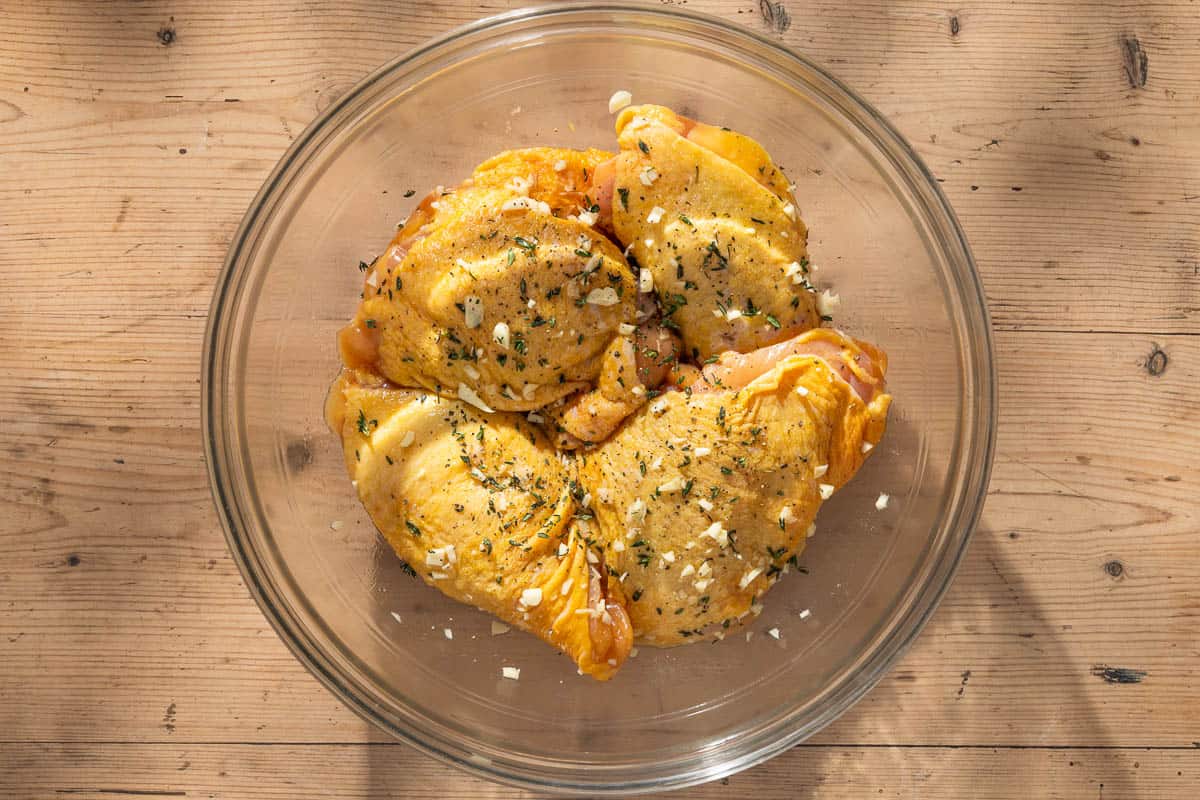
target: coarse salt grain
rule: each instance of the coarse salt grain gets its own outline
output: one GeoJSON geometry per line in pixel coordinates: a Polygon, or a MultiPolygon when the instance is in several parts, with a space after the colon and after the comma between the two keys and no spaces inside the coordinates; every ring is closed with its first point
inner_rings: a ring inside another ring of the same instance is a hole
{"type": "Polygon", "coordinates": [[[828,471],[828,464],[824,464],[822,465],[818,465],[814,470],[814,477],[819,478],[823,477],[828,471]]]}
{"type": "Polygon", "coordinates": [[[398,624],[402,624],[402,618],[398,612],[392,611],[391,615],[395,620],[398,624]]]}
{"type": "Polygon", "coordinates": [[[811,609],[805,609],[799,612],[799,619],[805,619],[811,616],[811,609]]]}
{"type": "Polygon", "coordinates": [[[767,632],[771,637],[777,640],[781,638],[780,630],[777,628],[770,628],[767,632]]]}
{"type": "Polygon", "coordinates": [[[874,447],[873,443],[867,442],[862,443],[861,452],[865,454],[869,453],[874,447]]]}
{"type": "Polygon", "coordinates": [[[824,500],[828,500],[833,494],[835,489],[833,485],[822,483],[818,486],[821,499],[824,500]]]}
{"type": "Polygon", "coordinates": [[[875,503],[875,508],[881,511],[887,508],[889,503],[890,497],[887,493],[881,493],[875,503]]]}
{"type": "Polygon", "coordinates": [[[510,631],[510,626],[495,620],[491,621],[490,630],[492,636],[502,635],[510,631]]]}
{"type": "Polygon", "coordinates": [[[519,680],[520,673],[520,669],[515,667],[505,666],[502,669],[502,676],[507,679],[515,680],[519,680]]]}
{"type": "Polygon", "coordinates": [[[630,92],[626,90],[618,90],[612,94],[608,102],[608,107],[609,113],[616,113],[621,110],[630,105],[632,101],[632,96],[630,92]]]}
{"type": "Polygon", "coordinates": [[[444,628],[443,631],[444,637],[449,640],[453,640],[453,633],[452,629],[448,628],[444,628]]]}

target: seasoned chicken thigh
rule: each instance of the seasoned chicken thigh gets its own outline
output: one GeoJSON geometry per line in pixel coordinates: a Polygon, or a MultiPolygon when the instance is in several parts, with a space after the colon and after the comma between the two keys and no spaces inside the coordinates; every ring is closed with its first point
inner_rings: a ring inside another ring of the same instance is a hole
{"type": "Polygon", "coordinates": [[[577,519],[578,505],[571,492],[572,474],[540,431],[517,414],[483,414],[468,404],[416,390],[395,389],[346,372],[332,390],[328,411],[331,423],[342,435],[346,465],[365,510],[396,552],[427,582],[449,596],[478,607],[553,644],[575,660],[582,672],[603,680],[611,676],[629,654],[631,638],[624,595],[599,554],[588,546],[577,519]]]}
{"type": "Polygon", "coordinates": [[[807,230],[801,222],[785,178],[759,143],[738,133],[690,120],[660,106],[635,106],[622,111],[616,123],[621,153],[592,172],[593,194],[600,206],[602,224],[607,224],[648,275],[664,309],[664,317],[676,325],[688,354],[699,361],[726,350],[743,352],[784,339],[820,324],[816,298],[807,279],[807,230]]]}
{"type": "Polygon", "coordinates": [[[884,356],[870,347],[830,330],[814,330],[782,344],[712,364],[688,389],[667,392],[646,406],[601,448],[584,459],[580,479],[594,498],[594,511],[612,570],[623,575],[635,638],[654,645],[676,645],[742,619],[759,596],[774,583],[788,558],[801,552],[821,502],[852,476],[883,432],[890,396],[883,393],[884,356]]]}

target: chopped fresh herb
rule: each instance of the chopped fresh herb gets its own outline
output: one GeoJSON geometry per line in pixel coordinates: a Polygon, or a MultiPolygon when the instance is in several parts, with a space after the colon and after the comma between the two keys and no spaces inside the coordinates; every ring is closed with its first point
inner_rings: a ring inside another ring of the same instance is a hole
{"type": "Polygon", "coordinates": [[[617,191],[622,203],[622,207],[626,210],[628,210],[629,189],[625,187],[618,187],[617,191]]]}
{"type": "Polygon", "coordinates": [[[415,190],[410,188],[404,192],[403,197],[406,198],[412,197],[415,193],[415,190]]]}
{"type": "Polygon", "coordinates": [[[536,241],[531,242],[523,237],[519,236],[514,238],[514,243],[519,247],[527,251],[531,256],[536,250],[537,245],[536,241]]]}
{"type": "Polygon", "coordinates": [[[402,291],[402,278],[399,276],[395,276],[395,291],[402,291]]]}
{"type": "Polygon", "coordinates": [[[780,329],[781,325],[777,318],[770,314],[766,314],[766,320],[772,327],[776,329],[780,329]]]}
{"type": "Polygon", "coordinates": [[[582,258],[591,258],[593,254],[589,251],[585,250],[580,247],[573,252],[578,256],[582,258]]]}
{"type": "Polygon", "coordinates": [[[638,145],[639,149],[645,154],[649,154],[650,149],[643,140],[639,140],[638,145]]]}
{"type": "Polygon", "coordinates": [[[417,578],[417,573],[405,560],[400,560],[399,564],[401,571],[413,578],[417,578]]]}
{"type": "Polygon", "coordinates": [[[633,601],[639,601],[643,593],[643,589],[639,588],[633,591],[631,596],[633,601]]]}
{"type": "Polygon", "coordinates": [[[360,408],[357,421],[357,428],[360,434],[366,435],[368,432],[367,421],[364,412],[360,408]]]}
{"type": "Polygon", "coordinates": [[[507,265],[510,266],[514,263],[515,259],[515,254],[513,250],[509,248],[507,255],[507,265]]]}
{"type": "Polygon", "coordinates": [[[691,219],[687,216],[683,214],[679,214],[679,219],[686,224],[694,228],[695,226],[691,219]]]}
{"type": "Polygon", "coordinates": [[[767,224],[764,220],[753,217],[749,217],[751,221],[757,224],[767,224]]]}
{"type": "Polygon", "coordinates": [[[367,328],[372,329],[376,328],[376,319],[366,319],[365,322],[367,328]]]}
{"type": "Polygon", "coordinates": [[[405,524],[407,528],[413,536],[417,537],[421,537],[421,532],[418,526],[412,522],[406,519],[405,524]]]}
{"type": "Polygon", "coordinates": [[[493,549],[491,540],[487,537],[483,537],[481,542],[480,549],[485,553],[490,555],[492,553],[493,549]]]}
{"type": "Polygon", "coordinates": [[[723,475],[731,475],[733,471],[730,467],[722,466],[720,469],[723,475]]]}
{"type": "Polygon", "coordinates": [[[394,465],[394,461],[390,455],[385,455],[386,462],[390,465],[394,465]]]}
{"type": "Polygon", "coordinates": [[[370,266],[367,262],[360,260],[358,267],[359,271],[365,272],[370,266]]]}

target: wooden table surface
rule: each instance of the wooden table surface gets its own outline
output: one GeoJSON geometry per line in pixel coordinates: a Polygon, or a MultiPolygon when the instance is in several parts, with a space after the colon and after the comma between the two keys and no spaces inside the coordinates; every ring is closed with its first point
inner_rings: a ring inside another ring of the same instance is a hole
{"type": "MultiPolygon", "coordinates": [[[[686,794],[690,797],[925,797],[1195,798],[1200,795],[1200,93],[1200,13],[1192,2],[1012,2],[680,1],[776,37],[827,65],[891,118],[942,181],[978,256],[994,318],[1001,392],[999,448],[985,516],[952,590],[913,649],[866,699],[817,737],[758,768],[686,794]]],[[[525,793],[466,776],[385,738],[338,704],[288,653],[252,602],[227,552],[209,494],[199,432],[200,353],[211,288],[242,212],[275,162],[310,119],[372,69],[432,35],[507,6],[504,2],[253,2],[92,3],[0,1],[0,773],[0,797],[525,797],[525,793]]]]}

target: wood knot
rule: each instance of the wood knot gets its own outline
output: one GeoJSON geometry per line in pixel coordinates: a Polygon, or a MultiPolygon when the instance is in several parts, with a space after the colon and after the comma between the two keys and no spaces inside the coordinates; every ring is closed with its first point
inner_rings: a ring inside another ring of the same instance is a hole
{"type": "Polygon", "coordinates": [[[1165,371],[1168,365],[1168,355],[1156,344],[1152,344],[1152,349],[1145,362],[1145,369],[1150,376],[1155,377],[1161,376],[1165,371]]]}
{"type": "Polygon", "coordinates": [[[171,25],[165,25],[158,30],[156,35],[159,42],[164,46],[171,46],[177,39],[175,28],[171,25]]]}
{"type": "Polygon", "coordinates": [[[73,567],[77,566],[81,563],[81,559],[78,555],[74,554],[69,554],[66,559],[67,566],[73,567]]]}
{"type": "Polygon", "coordinates": [[[1142,48],[1139,40],[1134,36],[1121,36],[1122,59],[1125,73],[1131,88],[1144,88],[1147,82],[1148,74],[1148,55],[1142,48]]]}
{"type": "Polygon", "coordinates": [[[1124,569],[1122,563],[1118,560],[1113,559],[1104,564],[1104,570],[1111,578],[1120,578],[1123,574],[1124,569]]]}
{"type": "Polygon", "coordinates": [[[1139,683],[1149,674],[1141,670],[1103,665],[1096,665],[1091,668],[1091,674],[1100,678],[1107,683],[1118,684],[1134,684],[1139,683]]]}
{"type": "Polygon", "coordinates": [[[959,19],[957,15],[951,15],[949,22],[950,36],[957,37],[961,28],[959,19]]]}
{"type": "Polygon", "coordinates": [[[782,2],[771,2],[771,0],[760,0],[758,8],[760,16],[765,23],[777,34],[783,34],[790,28],[791,22],[790,12],[786,8],[782,2]]]}

